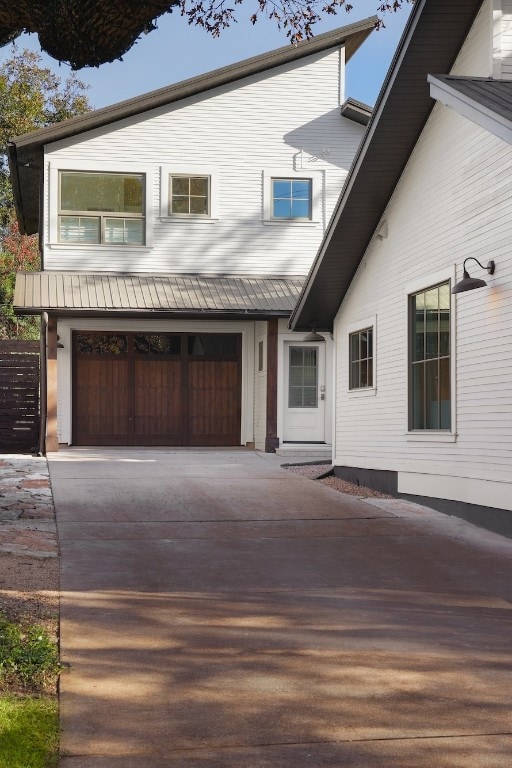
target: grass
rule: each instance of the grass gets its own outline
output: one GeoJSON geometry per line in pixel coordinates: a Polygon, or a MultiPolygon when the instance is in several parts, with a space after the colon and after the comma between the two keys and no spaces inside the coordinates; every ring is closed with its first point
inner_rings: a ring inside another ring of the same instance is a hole
{"type": "Polygon", "coordinates": [[[58,761],[58,705],[56,699],[44,698],[5,696],[0,696],[0,767],[5,768],[56,768],[58,761]]]}
{"type": "Polygon", "coordinates": [[[56,768],[58,761],[58,741],[59,731],[57,698],[51,695],[55,690],[59,667],[57,646],[44,627],[34,624],[20,624],[0,615],[0,768],[56,768]]]}

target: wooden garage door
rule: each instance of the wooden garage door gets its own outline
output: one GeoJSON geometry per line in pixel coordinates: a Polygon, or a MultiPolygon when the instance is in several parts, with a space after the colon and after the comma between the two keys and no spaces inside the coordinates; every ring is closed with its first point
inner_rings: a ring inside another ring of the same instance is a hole
{"type": "Polygon", "coordinates": [[[194,334],[75,332],[73,340],[74,355],[73,388],[73,440],[76,445],[177,445],[207,446],[240,444],[241,404],[241,334],[194,334]]]}

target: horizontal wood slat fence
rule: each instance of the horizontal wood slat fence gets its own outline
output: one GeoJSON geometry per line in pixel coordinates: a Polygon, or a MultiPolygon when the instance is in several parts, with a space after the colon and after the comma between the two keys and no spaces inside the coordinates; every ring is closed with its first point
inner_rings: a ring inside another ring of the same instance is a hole
{"type": "Polygon", "coordinates": [[[7,453],[30,452],[38,448],[39,432],[39,408],[40,350],[38,342],[9,340],[11,341],[0,341],[0,452],[7,453]]]}

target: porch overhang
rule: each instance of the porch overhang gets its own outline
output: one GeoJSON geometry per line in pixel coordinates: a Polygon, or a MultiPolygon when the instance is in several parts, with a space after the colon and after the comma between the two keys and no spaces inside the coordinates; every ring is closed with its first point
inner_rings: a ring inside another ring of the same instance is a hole
{"type": "Polygon", "coordinates": [[[14,311],[21,315],[48,313],[55,316],[122,317],[200,319],[265,319],[277,317],[289,317],[300,293],[304,277],[214,276],[208,277],[196,275],[134,275],[46,272],[17,273],[14,300],[14,311]]]}

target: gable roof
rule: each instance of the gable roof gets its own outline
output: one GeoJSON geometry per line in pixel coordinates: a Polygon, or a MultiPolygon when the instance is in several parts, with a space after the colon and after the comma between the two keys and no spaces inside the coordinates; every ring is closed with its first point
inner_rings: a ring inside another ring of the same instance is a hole
{"type": "Polygon", "coordinates": [[[427,76],[429,72],[449,72],[482,4],[482,0],[417,0],[380,93],[365,135],[355,158],[338,202],[290,323],[292,330],[308,330],[314,325],[317,330],[328,331],[332,329],[334,318],[419,137],[435,103],[430,97],[427,76]]]}
{"type": "Polygon", "coordinates": [[[226,276],[209,276],[186,274],[145,275],[73,273],[50,272],[17,273],[14,301],[15,311],[21,314],[39,314],[44,311],[51,313],[63,312],[67,315],[80,315],[129,314],[192,317],[237,317],[241,319],[263,319],[271,317],[289,317],[298,297],[303,281],[302,277],[226,276]]]}
{"type": "Polygon", "coordinates": [[[374,28],[377,22],[377,16],[368,18],[323,34],[293,46],[289,45],[280,48],[178,83],[133,98],[11,139],[8,145],[10,169],[16,209],[22,234],[32,234],[38,231],[39,217],[39,172],[42,168],[45,145],[112,124],[124,119],[143,114],[150,110],[175,103],[187,98],[199,95],[221,86],[237,82],[247,77],[263,73],[279,66],[285,65],[344,44],[346,60],[350,59],[374,28]]]}
{"type": "Polygon", "coordinates": [[[512,144],[512,82],[483,78],[459,77],[447,75],[429,75],[428,79],[431,96],[505,141],[512,144]]]}

